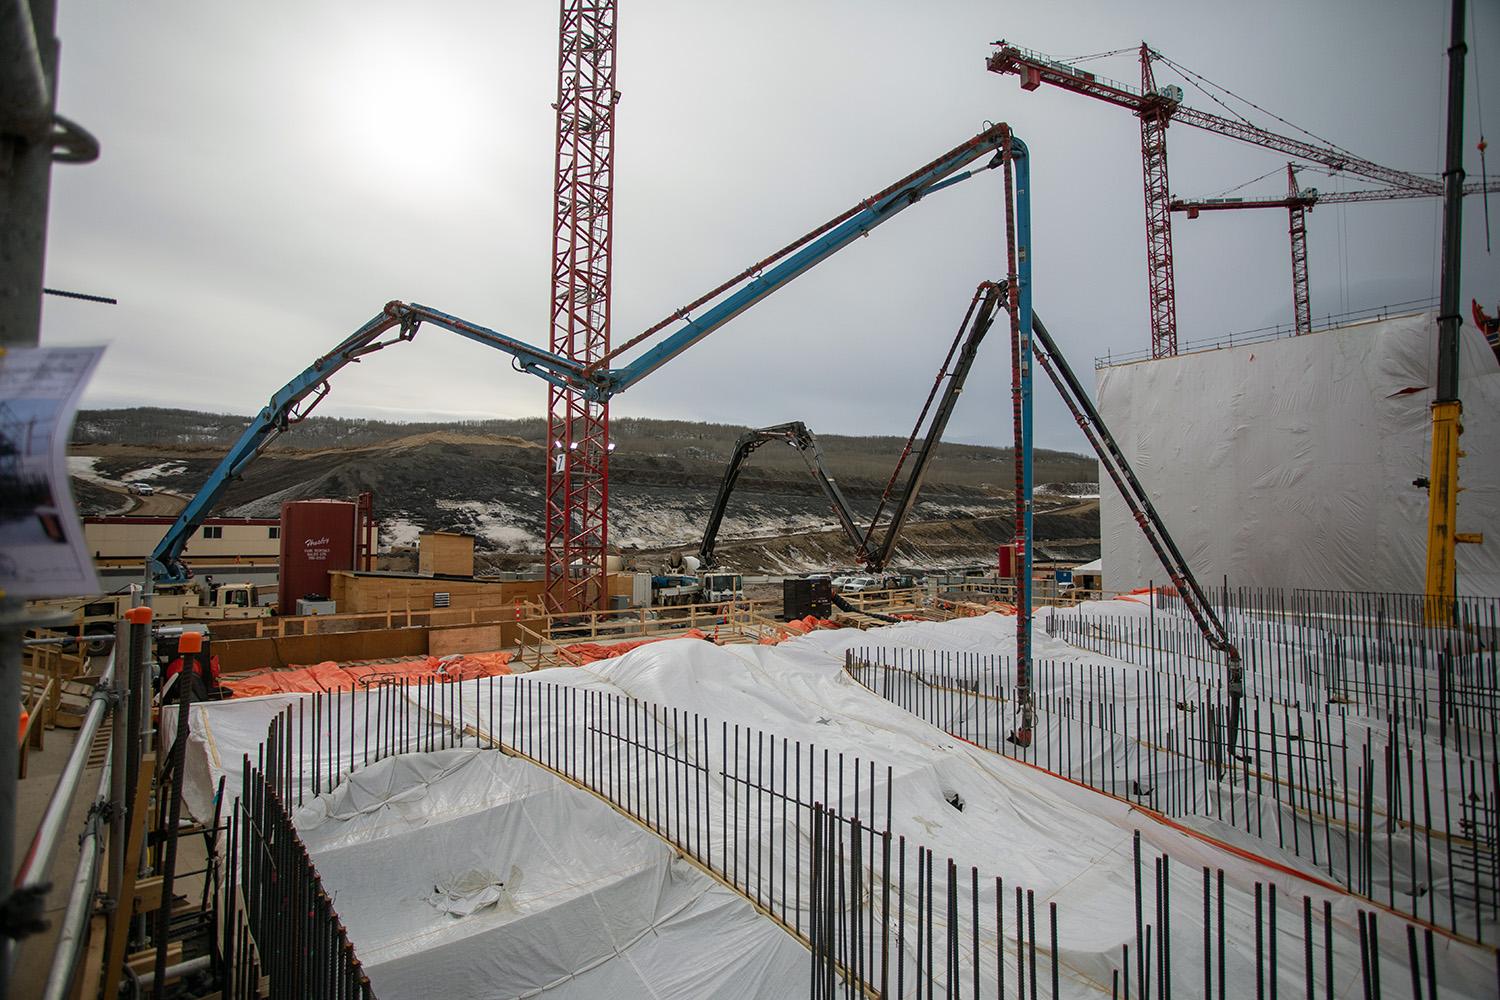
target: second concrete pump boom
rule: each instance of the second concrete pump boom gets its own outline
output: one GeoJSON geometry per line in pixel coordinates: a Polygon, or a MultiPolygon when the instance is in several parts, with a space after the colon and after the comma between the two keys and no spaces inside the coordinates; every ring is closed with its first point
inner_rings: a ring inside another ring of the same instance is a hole
{"type": "Polygon", "coordinates": [[[949,421],[982,342],[1005,302],[1006,282],[983,282],[979,285],[898,462],[868,527],[861,532],[855,525],[857,518],[827,467],[815,436],[802,421],[791,422],[745,432],[736,443],[708,518],[698,557],[704,568],[714,567],[716,542],[729,497],[750,454],[768,442],[781,440],[799,449],[828,500],[859,561],[869,572],[881,572],[888,564],[901,531],[912,510],[936,448],[949,421]],[[933,415],[880,541],[874,539],[885,507],[929,412],[933,415]]]}
{"type": "Polygon", "coordinates": [[[795,421],[748,431],[738,439],[722,478],[705,529],[699,552],[700,564],[705,571],[716,567],[715,553],[717,537],[730,496],[748,457],[761,446],[776,441],[782,441],[798,449],[821,487],[843,529],[852,542],[859,543],[859,533],[854,524],[851,508],[828,470],[816,438],[803,422],[795,421]]]}
{"type": "Polygon", "coordinates": [[[857,547],[864,554],[867,568],[877,571],[884,569],[894,551],[898,536],[910,514],[936,448],[942,437],[971,369],[981,343],[993,324],[996,314],[1006,303],[1007,283],[985,281],[978,286],[953,342],[872,519],[857,547]],[[872,539],[880,523],[881,514],[922,425],[945,379],[946,384],[893,513],[878,548],[872,548],[872,539]]]}
{"type": "Polygon", "coordinates": [[[1098,456],[1100,466],[1107,472],[1209,646],[1225,655],[1228,665],[1227,685],[1230,702],[1228,753],[1231,759],[1235,754],[1243,695],[1243,668],[1239,651],[1192,572],[1118,444],[1039,317],[1033,312],[1034,354],[1040,366],[1049,377],[1098,456]]]}

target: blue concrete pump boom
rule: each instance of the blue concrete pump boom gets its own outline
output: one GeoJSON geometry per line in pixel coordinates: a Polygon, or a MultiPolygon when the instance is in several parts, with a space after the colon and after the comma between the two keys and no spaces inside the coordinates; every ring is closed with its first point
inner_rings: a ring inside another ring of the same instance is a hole
{"type": "Polygon", "coordinates": [[[413,339],[420,324],[424,321],[513,355],[515,367],[560,385],[573,385],[587,380],[582,366],[504,335],[423,306],[395,301],[275,393],[240,436],[153,550],[148,567],[153,578],[159,582],[182,582],[189,574],[182,560],[183,549],[235,479],[287,428],[307,417],[329,391],[329,379],[344,367],[386,347],[413,339]]]}
{"type": "Polygon", "coordinates": [[[583,365],[511,337],[425,306],[392,301],[375,317],[279,390],[249,425],[156,546],[149,560],[149,572],[158,582],[180,582],[189,576],[182,558],[184,548],[236,478],[283,430],[305,418],[329,391],[328,379],[348,364],[392,344],[411,340],[424,321],[510,354],[517,369],[602,403],[633,385],[781,287],[930,194],[1000,165],[1000,150],[1010,131],[1003,123],[992,126],[725,283],[608,355],[609,361],[675,321],[683,321],[665,339],[622,367],[607,369],[583,365]],[[707,310],[695,320],[687,312],[706,304],[707,310]],[[996,156],[978,168],[971,165],[991,152],[996,156]]]}

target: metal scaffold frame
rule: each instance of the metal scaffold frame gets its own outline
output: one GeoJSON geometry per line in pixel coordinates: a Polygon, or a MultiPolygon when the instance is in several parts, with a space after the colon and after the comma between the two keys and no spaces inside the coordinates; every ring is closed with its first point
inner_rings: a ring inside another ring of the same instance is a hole
{"type": "MultiPolygon", "coordinates": [[[[615,59],[617,11],[615,1],[562,0],[559,41],[550,349],[554,354],[587,365],[604,358],[610,351],[611,254],[614,154],[615,59]]],[[[601,608],[606,596],[605,561],[608,539],[608,400],[592,401],[576,389],[549,385],[545,521],[546,602],[551,612],[601,608]]]]}

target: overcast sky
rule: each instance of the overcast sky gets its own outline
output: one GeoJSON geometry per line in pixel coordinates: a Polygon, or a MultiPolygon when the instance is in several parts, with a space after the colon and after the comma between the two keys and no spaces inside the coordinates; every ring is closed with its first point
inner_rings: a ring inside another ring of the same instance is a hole
{"type": "MultiPolygon", "coordinates": [[[[542,345],[547,341],[557,13],[556,2],[85,3],[63,0],[61,110],[100,137],[99,162],[54,170],[48,285],[119,297],[117,307],[47,298],[43,344],[109,343],[84,405],[156,404],[245,413],[394,298],[424,303],[542,345]]],[[[1148,347],[1138,122],[1125,111],[1048,87],[1029,94],[983,65],[995,38],[1065,57],[1149,42],[1168,57],[1314,132],[1387,166],[1431,174],[1441,170],[1447,2],[1131,3],[830,2],[684,3],[620,0],[613,335],[617,344],[757,259],[996,121],[1009,121],[1034,153],[1035,306],[1089,385],[1095,356],[1148,347]]],[[[802,277],[613,402],[613,414],[758,424],[802,418],[820,432],[906,434],[977,282],[1004,275],[999,171],[929,199],[802,277]]],[[[539,416],[546,403],[542,382],[513,372],[506,357],[429,327],[416,339],[342,373],[320,414],[405,419],[539,416]]],[[[1309,218],[1311,299],[1317,315],[1437,296],[1438,200],[1319,207],[1309,218]]],[[[1180,340],[1189,341],[1291,320],[1285,212],[1227,212],[1175,226],[1180,340]]],[[[1177,125],[1169,133],[1171,190],[1178,196],[1212,195],[1284,165],[1285,157],[1177,125]]],[[[990,341],[949,428],[950,440],[1009,443],[1009,352],[1002,336],[990,341]]],[[[1500,140],[1500,5],[1475,1],[1467,107],[1469,171],[1478,178],[1479,102],[1500,140]]],[[[1484,253],[1484,211],[1477,197],[1466,204],[1463,297],[1500,300],[1500,258],[1484,253]]],[[[1048,387],[1039,387],[1037,444],[1081,449],[1084,443],[1048,387]]],[[[1139,70],[1132,55],[1087,64],[1094,72],[1137,83],[1139,70]]],[[[1285,179],[1276,173],[1238,193],[1282,193],[1285,179]]],[[[1310,174],[1303,181],[1326,191],[1361,185],[1310,174]]],[[[1220,110],[1188,85],[1187,104],[1220,110]]],[[[1157,82],[1185,82],[1161,65],[1157,82]]]]}

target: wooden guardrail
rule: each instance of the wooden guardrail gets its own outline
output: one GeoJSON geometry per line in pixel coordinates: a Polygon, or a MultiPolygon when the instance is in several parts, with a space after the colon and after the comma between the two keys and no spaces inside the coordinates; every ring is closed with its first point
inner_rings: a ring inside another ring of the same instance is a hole
{"type": "MultiPolygon", "coordinates": [[[[25,776],[29,751],[43,749],[46,730],[57,727],[66,682],[84,673],[87,665],[87,656],[56,645],[36,645],[26,647],[22,668],[22,708],[26,713],[26,720],[18,735],[20,755],[20,777],[25,776]]],[[[62,638],[70,633],[50,630],[37,630],[37,638],[62,638]]]]}
{"type": "Polygon", "coordinates": [[[584,662],[582,658],[570,653],[567,646],[583,643],[611,643],[640,638],[667,637],[694,629],[728,638],[751,626],[758,628],[767,625],[784,628],[764,614],[774,602],[764,601],[680,605],[661,608],[635,608],[556,615],[537,615],[533,621],[515,623],[516,633],[519,637],[517,661],[533,669],[584,662]]]}

